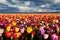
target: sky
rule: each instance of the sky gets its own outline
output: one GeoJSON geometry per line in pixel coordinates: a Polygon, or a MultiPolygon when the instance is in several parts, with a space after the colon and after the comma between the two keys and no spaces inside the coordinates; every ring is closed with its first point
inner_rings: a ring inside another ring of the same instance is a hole
{"type": "Polygon", "coordinates": [[[60,12],[60,0],[0,0],[0,12],[4,12],[2,13],[6,12],[10,12],[8,13],[15,12],[13,13],[18,12],[60,12]]]}

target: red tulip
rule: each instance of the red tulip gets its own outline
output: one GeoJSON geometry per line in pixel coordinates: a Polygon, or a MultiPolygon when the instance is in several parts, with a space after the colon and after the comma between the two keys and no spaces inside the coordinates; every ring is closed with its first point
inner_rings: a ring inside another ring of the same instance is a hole
{"type": "Polygon", "coordinates": [[[10,32],[5,32],[5,34],[7,38],[11,37],[12,33],[10,32]]]}
{"type": "Polygon", "coordinates": [[[9,25],[10,24],[5,24],[5,28],[7,28],[9,25]]]}
{"type": "Polygon", "coordinates": [[[21,37],[21,33],[19,31],[18,33],[14,33],[13,37],[16,39],[17,37],[18,39],[20,35],[21,37]]]}
{"type": "Polygon", "coordinates": [[[16,39],[17,38],[17,34],[14,34],[14,38],[16,39]]]}
{"type": "Polygon", "coordinates": [[[34,31],[32,31],[31,34],[35,35],[37,33],[34,31]]]}

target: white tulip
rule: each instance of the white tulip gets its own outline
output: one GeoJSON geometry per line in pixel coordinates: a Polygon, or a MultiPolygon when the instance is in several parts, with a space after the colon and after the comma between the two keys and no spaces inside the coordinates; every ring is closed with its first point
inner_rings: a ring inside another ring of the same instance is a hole
{"type": "Polygon", "coordinates": [[[48,34],[44,34],[44,39],[48,39],[49,35],[48,34]]]}
{"type": "Polygon", "coordinates": [[[4,29],[0,29],[0,34],[4,32],[4,29]]]}

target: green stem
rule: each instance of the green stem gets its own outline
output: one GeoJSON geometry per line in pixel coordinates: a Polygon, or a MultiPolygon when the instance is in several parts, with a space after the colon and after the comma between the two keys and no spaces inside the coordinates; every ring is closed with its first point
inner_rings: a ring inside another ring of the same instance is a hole
{"type": "Polygon", "coordinates": [[[31,36],[31,40],[33,40],[33,33],[31,36]]]}
{"type": "Polygon", "coordinates": [[[26,39],[27,40],[27,36],[26,39]]]}
{"type": "Polygon", "coordinates": [[[1,40],[3,40],[3,37],[1,37],[1,40]]]}
{"type": "Polygon", "coordinates": [[[15,40],[19,40],[17,37],[15,40]]]}
{"type": "Polygon", "coordinates": [[[11,36],[11,40],[13,40],[13,36],[11,36]]]}
{"type": "Polygon", "coordinates": [[[30,39],[33,40],[33,38],[30,39]]]}

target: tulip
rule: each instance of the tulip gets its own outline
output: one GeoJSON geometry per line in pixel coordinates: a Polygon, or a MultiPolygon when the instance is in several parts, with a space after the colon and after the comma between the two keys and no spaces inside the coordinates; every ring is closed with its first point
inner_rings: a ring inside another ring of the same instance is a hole
{"type": "Polygon", "coordinates": [[[6,37],[9,38],[11,37],[12,33],[10,32],[5,32],[6,37]]]}
{"type": "Polygon", "coordinates": [[[42,24],[44,24],[44,21],[42,21],[42,24]]]}
{"type": "Polygon", "coordinates": [[[36,32],[34,31],[33,31],[30,33],[34,35],[32,36],[35,36],[36,32]]]}
{"type": "Polygon", "coordinates": [[[43,27],[40,27],[39,31],[41,35],[44,35],[45,31],[43,27]]]}
{"type": "Polygon", "coordinates": [[[48,34],[44,34],[44,39],[48,39],[49,35],[48,34]]]}
{"type": "Polygon", "coordinates": [[[13,38],[14,36],[15,40],[16,40],[20,37],[18,36],[21,36],[21,33],[19,31],[18,33],[14,33],[13,38]]]}
{"type": "Polygon", "coordinates": [[[0,34],[1,40],[3,40],[2,33],[3,35],[4,29],[0,28],[0,34]]]}
{"type": "Polygon", "coordinates": [[[57,20],[53,20],[53,25],[56,21],[57,20]]]}
{"type": "Polygon", "coordinates": [[[54,34],[52,34],[52,38],[51,36],[52,40],[58,40],[58,35],[54,34]]]}
{"type": "Polygon", "coordinates": [[[58,27],[60,27],[60,22],[58,22],[58,27]]]}
{"type": "Polygon", "coordinates": [[[32,27],[27,27],[26,31],[28,32],[26,33],[31,33],[33,31],[32,27]]]}
{"type": "Polygon", "coordinates": [[[9,26],[7,26],[6,30],[9,32],[11,29],[11,27],[9,26]]]}
{"type": "Polygon", "coordinates": [[[59,27],[56,29],[57,33],[59,33],[60,32],[60,28],[59,27]]]}
{"type": "Polygon", "coordinates": [[[33,36],[34,37],[36,33],[37,32],[33,31],[31,33],[31,40],[33,40],[33,36]]]}
{"type": "Polygon", "coordinates": [[[19,26],[18,24],[18,28],[21,28],[19,29],[23,28],[21,23],[19,26]]]}
{"type": "Polygon", "coordinates": [[[16,26],[17,22],[13,21],[12,20],[12,25],[15,26],[16,26]]]}
{"type": "Polygon", "coordinates": [[[19,28],[17,27],[15,27],[15,32],[19,32],[19,28]]]}
{"type": "Polygon", "coordinates": [[[22,19],[22,16],[19,16],[19,19],[22,19]]]}
{"type": "Polygon", "coordinates": [[[26,28],[21,28],[20,31],[22,33],[24,33],[25,29],[26,28]]]}
{"type": "Polygon", "coordinates": [[[56,19],[56,23],[58,23],[60,21],[56,19]]]}
{"type": "Polygon", "coordinates": [[[1,35],[4,31],[4,29],[0,28],[0,33],[1,35]]]}
{"type": "Polygon", "coordinates": [[[0,26],[4,25],[2,24],[4,23],[0,23],[0,26]]]}

